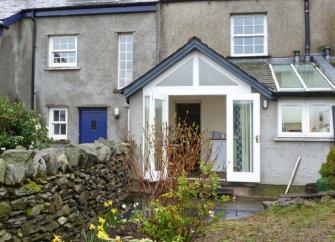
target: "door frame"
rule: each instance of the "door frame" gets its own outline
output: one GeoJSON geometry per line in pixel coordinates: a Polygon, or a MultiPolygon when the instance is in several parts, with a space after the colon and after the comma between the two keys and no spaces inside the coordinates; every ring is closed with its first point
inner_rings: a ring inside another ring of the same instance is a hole
{"type": "Polygon", "coordinates": [[[252,94],[237,95],[231,96],[227,96],[227,113],[230,113],[232,115],[226,116],[227,122],[227,181],[232,182],[260,182],[260,94],[256,93],[250,93],[252,94]],[[252,135],[253,143],[253,172],[235,172],[233,168],[234,167],[233,160],[233,155],[234,149],[233,145],[234,139],[233,135],[234,131],[233,116],[233,101],[238,100],[253,101],[253,137],[252,135]]]}
{"type": "Polygon", "coordinates": [[[108,138],[108,108],[106,107],[79,107],[78,109],[79,113],[78,118],[79,116],[78,129],[78,143],[80,144],[82,140],[81,125],[82,127],[82,118],[81,120],[82,111],[87,111],[91,110],[104,111],[106,112],[106,138],[108,138]]]}

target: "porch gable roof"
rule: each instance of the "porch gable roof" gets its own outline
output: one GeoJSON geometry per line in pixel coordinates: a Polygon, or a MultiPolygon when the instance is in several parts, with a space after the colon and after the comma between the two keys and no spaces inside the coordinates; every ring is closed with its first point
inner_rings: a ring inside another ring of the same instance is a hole
{"type": "Polygon", "coordinates": [[[274,98],[273,91],[233,63],[209,47],[205,44],[197,37],[194,37],[189,40],[189,42],[176,51],[143,75],[136,80],[131,83],[127,86],[123,88],[123,94],[128,98],[155,79],[175,64],[192,52],[196,50],[212,60],[243,81],[244,81],[254,89],[262,94],[268,98],[274,98]]]}

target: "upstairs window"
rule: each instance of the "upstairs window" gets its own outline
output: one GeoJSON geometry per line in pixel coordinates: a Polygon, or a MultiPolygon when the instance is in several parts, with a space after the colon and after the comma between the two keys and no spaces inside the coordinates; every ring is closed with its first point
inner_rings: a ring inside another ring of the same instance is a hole
{"type": "Polygon", "coordinates": [[[267,20],[266,15],[235,15],[231,17],[231,56],[262,56],[268,54],[267,47],[267,20]]]}
{"type": "Polygon", "coordinates": [[[68,114],[67,109],[63,108],[51,108],[49,111],[49,137],[54,139],[55,140],[66,140],[67,138],[67,129],[68,117],[67,119],[68,114]]]}
{"type": "Polygon", "coordinates": [[[334,86],[327,78],[314,64],[306,63],[305,63],[295,65],[291,64],[270,64],[270,68],[278,91],[327,91],[334,90],[334,86]]]}
{"type": "Polygon", "coordinates": [[[118,64],[118,87],[119,89],[124,87],[128,85],[133,79],[133,34],[131,33],[121,33],[123,34],[119,34],[119,43],[118,64]]]}
{"type": "Polygon", "coordinates": [[[51,36],[49,39],[49,66],[52,67],[77,67],[77,36],[51,36]]]}

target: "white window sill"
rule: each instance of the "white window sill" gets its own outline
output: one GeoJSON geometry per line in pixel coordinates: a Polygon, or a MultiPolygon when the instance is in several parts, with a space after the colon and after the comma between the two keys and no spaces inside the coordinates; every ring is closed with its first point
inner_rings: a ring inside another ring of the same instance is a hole
{"type": "Polygon", "coordinates": [[[78,67],[47,67],[43,69],[46,71],[59,71],[74,70],[79,70],[82,68],[78,67]]]}
{"type": "Polygon", "coordinates": [[[334,138],[330,137],[277,137],[273,139],[276,142],[334,142],[334,138]]]}

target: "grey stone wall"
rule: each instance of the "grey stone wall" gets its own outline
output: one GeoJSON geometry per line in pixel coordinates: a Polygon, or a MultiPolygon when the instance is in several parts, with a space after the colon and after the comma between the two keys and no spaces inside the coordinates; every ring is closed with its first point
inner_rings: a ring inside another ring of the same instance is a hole
{"type": "Polygon", "coordinates": [[[0,157],[0,241],[50,241],[54,234],[60,234],[67,241],[79,241],[84,227],[91,219],[100,214],[105,213],[107,208],[103,206],[103,201],[112,200],[117,206],[127,195],[127,177],[122,158],[127,150],[126,146],[104,141],[103,143],[99,143],[80,145],[69,145],[62,148],[51,148],[39,151],[27,150],[7,150],[0,157]]]}

